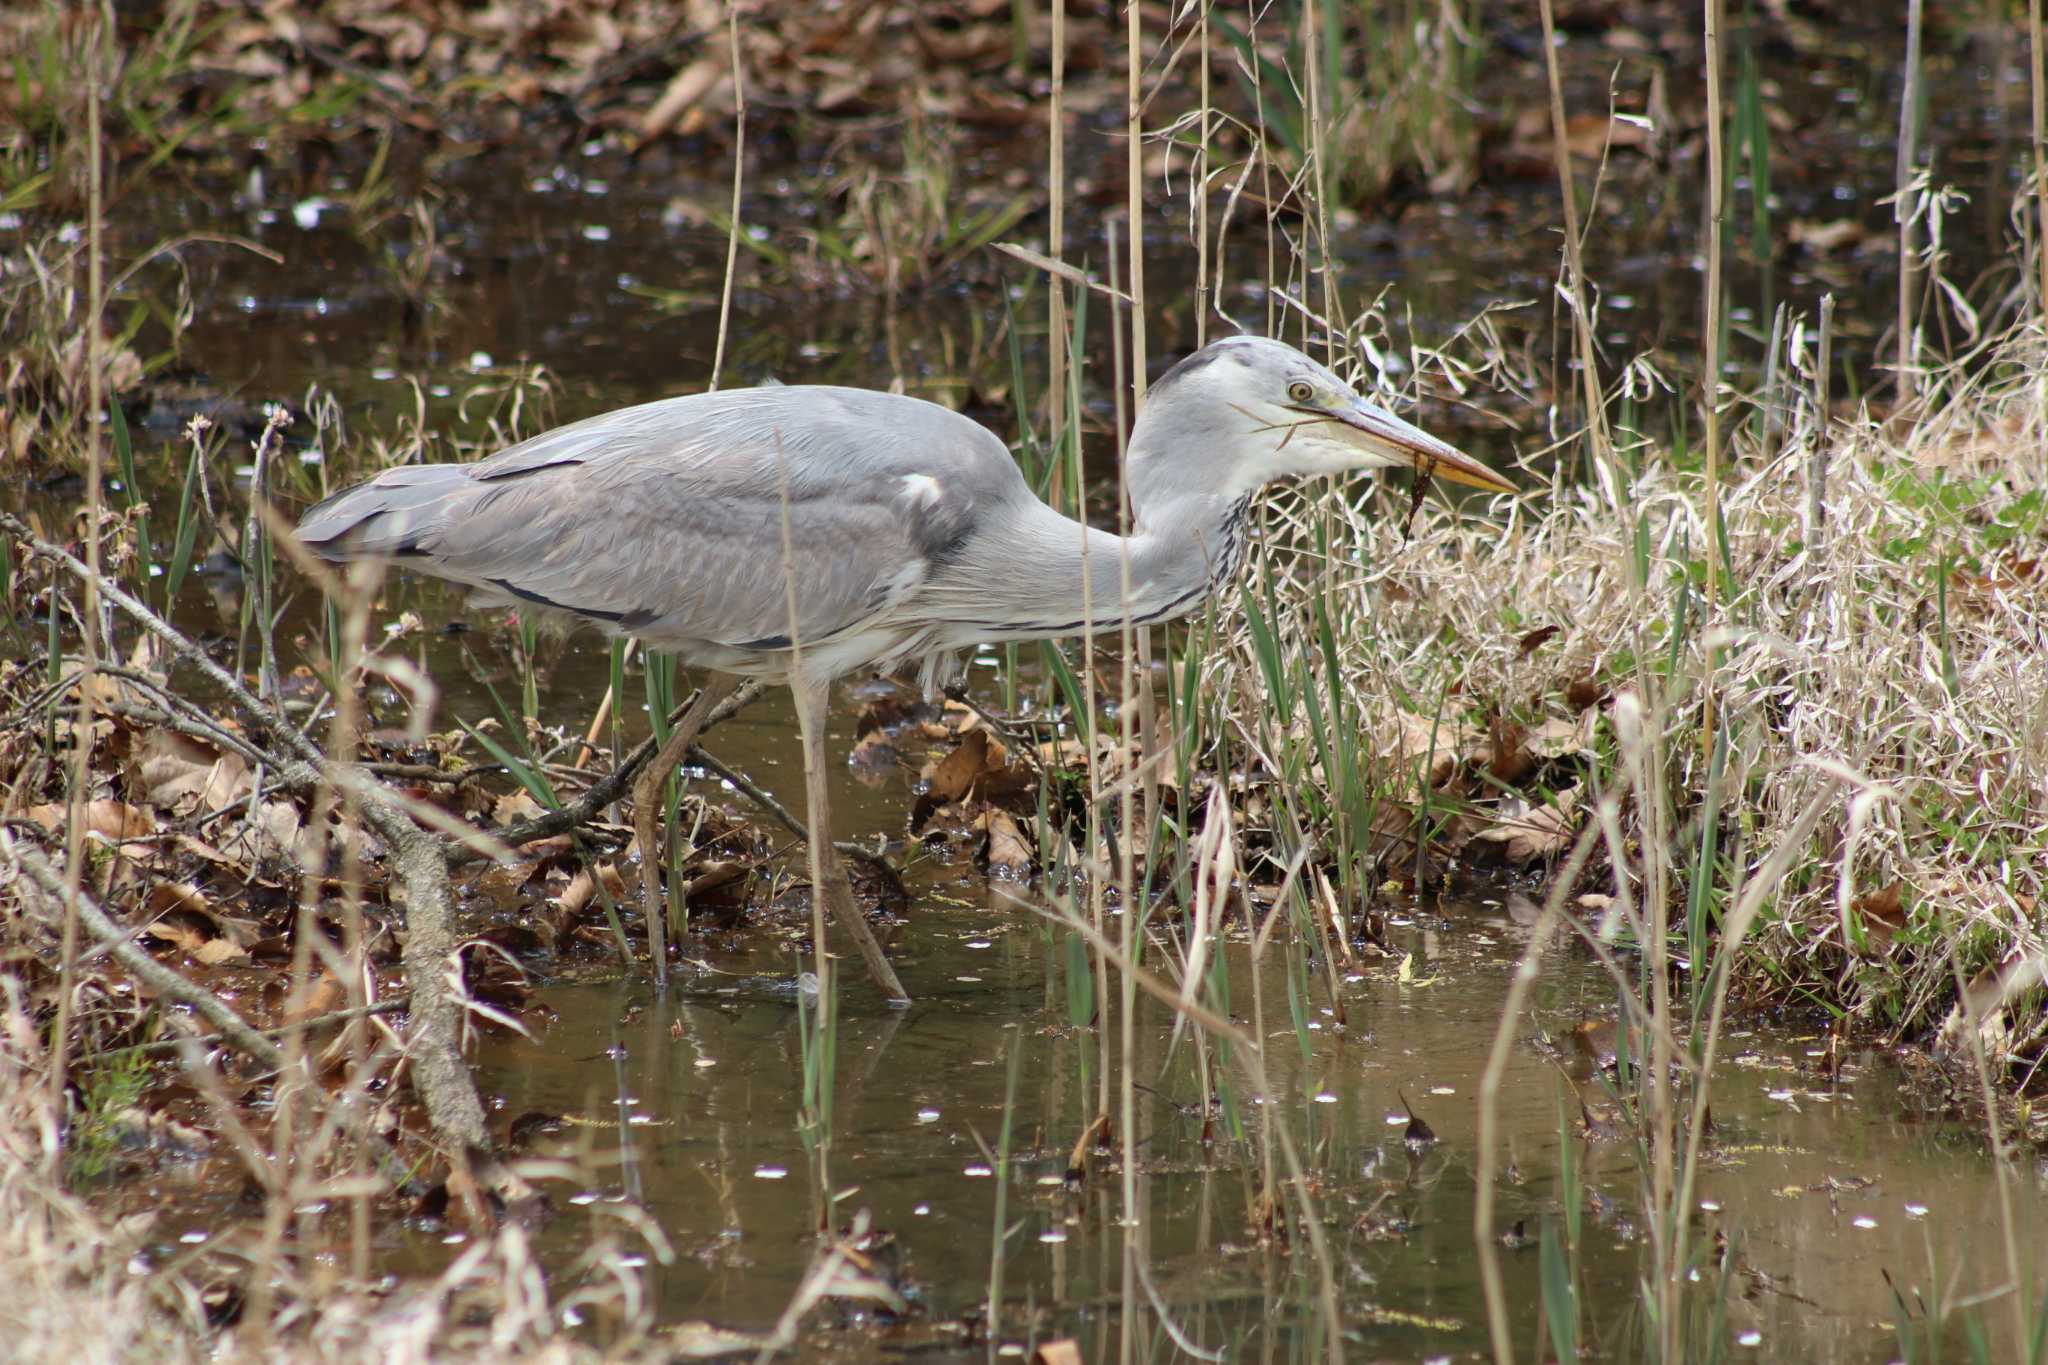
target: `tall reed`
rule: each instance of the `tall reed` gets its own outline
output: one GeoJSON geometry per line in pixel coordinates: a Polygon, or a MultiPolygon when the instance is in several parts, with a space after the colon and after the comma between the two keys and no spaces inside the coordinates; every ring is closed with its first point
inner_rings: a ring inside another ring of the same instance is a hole
{"type": "MultiPolygon", "coordinates": [[[[87,305],[84,319],[87,409],[85,414],[86,516],[84,558],[88,573],[82,589],[84,628],[81,632],[76,731],[67,791],[63,913],[58,995],[49,1078],[50,1121],[62,1127],[65,1102],[78,944],[78,904],[85,864],[86,808],[91,793],[90,762],[97,707],[96,678],[100,660],[102,609],[99,592],[104,497],[100,415],[106,404],[103,320],[106,301],[103,256],[105,221],[105,163],[109,152],[102,130],[102,84],[112,57],[104,12],[93,10],[86,26],[84,53],[89,75],[85,81],[87,177],[87,305]]],[[[47,1153],[53,1162],[62,1156],[61,1142],[47,1153]]],[[[53,604],[51,618],[54,631],[57,614],[53,604]]]]}

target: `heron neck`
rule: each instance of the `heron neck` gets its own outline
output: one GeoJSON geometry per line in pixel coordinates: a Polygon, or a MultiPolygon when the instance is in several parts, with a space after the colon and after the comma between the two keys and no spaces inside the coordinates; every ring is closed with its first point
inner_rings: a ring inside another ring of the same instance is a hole
{"type": "Polygon", "coordinates": [[[1070,633],[1114,630],[1127,620],[1136,626],[1168,621],[1193,613],[1235,575],[1245,549],[1248,496],[1233,499],[1207,495],[1187,494],[1134,500],[1135,523],[1128,537],[1061,518],[1065,530],[1040,560],[1044,572],[1034,575],[1036,588],[1054,590],[1073,604],[1070,633]]]}
{"type": "Polygon", "coordinates": [[[994,521],[988,532],[971,540],[920,592],[921,609],[935,628],[934,643],[951,648],[981,641],[1059,638],[1173,620],[1194,612],[1234,574],[1244,554],[1246,498],[1185,495],[1135,499],[1136,524],[1128,536],[1078,523],[1033,498],[994,521]]]}

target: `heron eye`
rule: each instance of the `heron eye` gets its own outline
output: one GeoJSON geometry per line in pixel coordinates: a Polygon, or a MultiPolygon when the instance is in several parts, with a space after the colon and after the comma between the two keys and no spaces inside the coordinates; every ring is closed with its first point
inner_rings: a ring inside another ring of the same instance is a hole
{"type": "Polygon", "coordinates": [[[1304,381],[1297,381],[1290,384],[1288,390],[1288,395],[1291,401],[1298,403],[1307,403],[1313,396],[1314,391],[1312,385],[1304,381]]]}

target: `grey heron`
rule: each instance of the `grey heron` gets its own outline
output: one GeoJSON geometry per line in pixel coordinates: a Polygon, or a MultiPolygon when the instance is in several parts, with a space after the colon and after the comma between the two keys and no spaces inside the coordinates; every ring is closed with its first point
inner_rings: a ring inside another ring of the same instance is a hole
{"type": "Polygon", "coordinates": [[[923,400],[848,387],[774,386],[680,396],[602,414],[528,439],[477,463],[398,466],[309,508],[297,533],[314,552],[335,562],[377,555],[468,588],[481,604],[544,608],[673,654],[704,673],[698,696],[633,789],[646,914],[662,914],[654,829],[659,785],[686,755],[711,709],[747,676],[785,682],[793,692],[805,763],[809,838],[825,901],[892,1002],[908,998],[857,907],[831,841],[825,782],[825,723],[830,682],[853,671],[924,660],[926,685],[953,652],[982,643],[1060,638],[1187,616],[1232,579],[1245,554],[1252,495],[1276,479],[1395,468],[1500,492],[1513,486],[1484,465],[1358,395],[1333,371],[1283,342],[1240,335],[1214,342],[1183,360],[1153,384],[1130,434],[1123,471],[1133,519],[1128,537],[1083,526],[1035,497],[1003,441],[969,418],[923,400]]]}

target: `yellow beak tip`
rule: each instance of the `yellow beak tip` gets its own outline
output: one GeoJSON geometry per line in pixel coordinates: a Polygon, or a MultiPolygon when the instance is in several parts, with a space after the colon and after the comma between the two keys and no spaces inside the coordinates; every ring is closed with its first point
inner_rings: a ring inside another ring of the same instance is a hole
{"type": "Polygon", "coordinates": [[[1418,460],[1418,468],[1427,475],[1444,482],[1463,485],[1500,493],[1513,493],[1518,491],[1513,483],[1478,461],[1463,457],[1455,462],[1441,457],[1418,460]]]}

